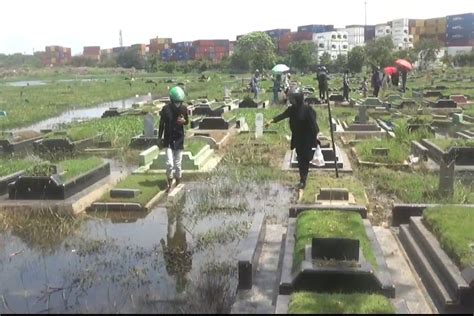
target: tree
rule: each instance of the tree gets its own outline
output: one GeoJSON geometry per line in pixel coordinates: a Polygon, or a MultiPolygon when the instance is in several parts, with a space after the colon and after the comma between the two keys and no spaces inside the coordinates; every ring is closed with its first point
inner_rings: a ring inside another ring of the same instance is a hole
{"type": "Polygon", "coordinates": [[[131,68],[133,67],[137,69],[144,69],[146,68],[146,64],[145,60],[140,54],[138,50],[139,49],[130,48],[124,52],[120,53],[117,59],[117,61],[118,65],[124,68],[131,68]]]}
{"type": "Polygon", "coordinates": [[[288,51],[290,63],[290,66],[298,69],[302,71],[307,71],[311,67],[315,60],[314,56],[316,51],[316,45],[312,42],[296,42],[290,44],[288,51]]]}
{"type": "Polygon", "coordinates": [[[365,50],[364,47],[360,46],[355,46],[348,54],[348,63],[347,65],[349,70],[353,73],[360,73],[366,60],[365,50]]]}
{"type": "Polygon", "coordinates": [[[252,32],[239,39],[236,45],[234,54],[235,56],[233,65],[237,65],[245,68],[240,70],[248,70],[249,68],[258,69],[270,68],[274,65],[276,57],[275,53],[276,49],[274,44],[270,36],[263,32],[252,32]]]}
{"type": "Polygon", "coordinates": [[[328,68],[332,66],[332,61],[330,53],[326,52],[324,52],[320,58],[320,65],[325,66],[328,68]]]}
{"type": "Polygon", "coordinates": [[[81,56],[73,56],[71,59],[71,60],[70,64],[75,67],[93,67],[97,65],[98,64],[98,60],[95,60],[87,57],[81,56]]]}
{"type": "Polygon", "coordinates": [[[342,54],[339,54],[334,62],[334,72],[343,72],[347,67],[347,56],[342,54]]]}
{"type": "Polygon", "coordinates": [[[168,73],[172,73],[174,72],[176,68],[176,64],[173,62],[165,62],[163,66],[163,70],[168,73]]]}
{"type": "Polygon", "coordinates": [[[431,63],[435,61],[436,61],[437,55],[441,48],[440,44],[437,40],[429,39],[423,39],[415,45],[415,51],[420,58],[420,67],[425,68],[431,63]]]}
{"type": "Polygon", "coordinates": [[[372,66],[378,66],[382,68],[389,66],[393,63],[393,53],[394,45],[391,36],[386,36],[372,41],[367,42],[365,47],[367,59],[368,64],[372,66]]]}

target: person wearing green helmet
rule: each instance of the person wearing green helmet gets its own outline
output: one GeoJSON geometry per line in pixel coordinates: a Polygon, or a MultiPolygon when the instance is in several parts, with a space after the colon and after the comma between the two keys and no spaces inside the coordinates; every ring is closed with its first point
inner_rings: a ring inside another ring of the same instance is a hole
{"type": "Polygon", "coordinates": [[[285,119],[289,118],[290,129],[292,133],[291,144],[291,150],[296,149],[296,153],[298,158],[298,165],[300,177],[300,181],[298,185],[298,189],[304,189],[306,185],[307,176],[309,172],[310,161],[313,159],[314,153],[314,148],[321,144],[318,139],[319,127],[317,123],[317,117],[316,113],[312,107],[304,103],[304,95],[301,88],[292,85],[288,94],[289,100],[291,105],[281,114],[275,117],[264,125],[268,128],[272,123],[276,123],[285,119]]]}
{"type": "Polygon", "coordinates": [[[168,184],[167,193],[171,190],[174,178],[177,186],[181,183],[182,171],[181,163],[182,159],[182,154],[184,147],[184,141],[185,133],[184,126],[189,123],[187,107],[183,105],[185,94],[181,87],[176,86],[170,89],[169,94],[171,102],[164,106],[160,113],[159,131],[158,135],[161,140],[161,144],[163,148],[166,148],[167,162],[166,164],[167,168],[167,178],[168,184]]]}

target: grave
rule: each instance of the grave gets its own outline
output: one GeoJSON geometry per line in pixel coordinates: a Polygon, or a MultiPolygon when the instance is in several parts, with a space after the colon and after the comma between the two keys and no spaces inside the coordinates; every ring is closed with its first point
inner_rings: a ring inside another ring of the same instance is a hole
{"type": "MultiPolygon", "coordinates": [[[[333,170],[335,167],[335,157],[333,149],[329,147],[325,147],[327,148],[321,148],[322,153],[324,158],[324,165],[320,167],[310,164],[310,169],[326,169],[333,170]]],[[[296,152],[296,150],[293,150],[291,156],[291,163],[290,167],[293,168],[298,168],[298,160],[296,152]]],[[[344,165],[344,163],[341,157],[340,149],[336,145],[337,161],[337,165],[339,169],[343,169],[344,165]]]]}
{"type": "Polygon", "coordinates": [[[110,197],[113,198],[123,198],[127,199],[130,198],[134,198],[138,196],[141,193],[140,190],[136,189],[112,189],[110,192],[110,197]]]}
{"type": "Polygon", "coordinates": [[[442,162],[447,163],[454,159],[457,166],[474,166],[474,147],[452,147],[445,151],[429,140],[424,138],[420,143],[428,149],[428,157],[438,164],[441,164],[442,162]]]}
{"type": "Polygon", "coordinates": [[[48,173],[52,175],[38,176],[31,176],[21,175],[15,182],[8,184],[8,189],[9,199],[14,200],[64,200],[89,187],[104,178],[110,175],[110,163],[103,163],[103,164],[76,177],[65,182],[61,180],[55,166],[48,173]]]}
{"type": "Polygon", "coordinates": [[[361,105],[368,107],[383,107],[383,102],[379,99],[375,97],[368,97],[363,101],[361,105]]]}
{"type": "Polygon", "coordinates": [[[377,156],[382,156],[387,157],[389,154],[389,149],[387,148],[372,148],[372,155],[377,156]]]}
{"type": "Polygon", "coordinates": [[[464,104],[468,103],[468,99],[463,95],[451,95],[449,98],[458,104],[464,104]]]}
{"type": "Polygon", "coordinates": [[[251,98],[244,98],[244,100],[239,103],[239,108],[265,108],[266,106],[266,101],[260,102],[262,101],[256,102],[251,98]]]}
{"type": "Polygon", "coordinates": [[[339,103],[345,102],[344,101],[343,95],[339,94],[332,94],[329,96],[329,100],[332,102],[339,103]]]}
{"type": "Polygon", "coordinates": [[[158,131],[154,127],[154,118],[152,114],[149,113],[144,116],[144,131],[143,135],[140,135],[132,138],[130,145],[131,148],[139,149],[143,149],[148,148],[155,145],[160,146],[160,140],[158,136],[158,131]]]}
{"type": "Polygon", "coordinates": [[[442,98],[444,97],[441,91],[426,91],[423,95],[423,97],[428,98],[436,97],[437,98],[442,98]]]}
{"type": "Polygon", "coordinates": [[[199,129],[202,130],[227,130],[231,128],[235,122],[235,116],[231,118],[227,120],[226,120],[222,117],[204,117],[199,124],[199,129]]]}
{"type": "Polygon", "coordinates": [[[354,195],[350,193],[348,189],[344,188],[320,188],[319,194],[316,194],[316,204],[331,205],[355,205],[356,201],[354,195]]]}
{"type": "Polygon", "coordinates": [[[201,116],[218,117],[222,115],[225,111],[225,105],[223,105],[219,107],[211,107],[210,104],[199,104],[192,108],[192,114],[195,115],[201,116]]]}
{"type": "Polygon", "coordinates": [[[375,253],[378,266],[377,270],[367,261],[362,252],[359,240],[335,237],[329,238],[312,238],[310,245],[306,245],[303,261],[296,266],[293,266],[293,258],[296,241],[295,237],[296,219],[290,218],[286,235],[281,276],[279,288],[279,295],[289,295],[300,291],[323,293],[377,293],[390,298],[395,298],[395,289],[383,257],[382,251],[368,220],[363,220],[365,229],[375,253]]]}
{"type": "Polygon", "coordinates": [[[457,108],[457,104],[455,101],[448,99],[441,99],[435,102],[430,102],[430,107],[439,109],[440,108],[446,108],[453,109],[457,108]]]}
{"type": "Polygon", "coordinates": [[[17,155],[21,155],[35,152],[34,151],[34,146],[35,142],[40,141],[44,136],[35,132],[26,132],[29,134],[22,133],[22,135],[18,135],[14,133],[12,133],[5,138],[0,139],[0,154],[12,155],[13,154],[17,155]]]}
{"type": "Polygon", "coordinates": [[[106,118],[120,116],[129,112],[131,111],[128,109],[119,108],[115,107],[111,107],[102,114],[101,118],[106,118]]]}
{"type": "Polygon", "coordinates": [[[89,138],[73,141],[68,138],[66,132],[61,131],[59,132],[55,132],[51,138],[45,138],[35,141],[33,144],[34,149],[37,153],[42,154],[55,153],[59,152],[70,153],[79,152],[91,147],[104,135],[100,134],[89,138]]]}

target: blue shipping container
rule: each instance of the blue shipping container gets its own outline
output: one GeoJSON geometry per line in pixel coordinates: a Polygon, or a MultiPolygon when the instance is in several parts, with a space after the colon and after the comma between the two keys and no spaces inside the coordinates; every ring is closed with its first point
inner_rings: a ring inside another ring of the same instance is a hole
{"type": "Polygon", "coordinates": [[[458,23],[462,21],[473,21],[474,19],[474,13],[467,13],[463,14],[447,16],[447,23],[449,24],[455,22],[453,23],[458,23]]]}

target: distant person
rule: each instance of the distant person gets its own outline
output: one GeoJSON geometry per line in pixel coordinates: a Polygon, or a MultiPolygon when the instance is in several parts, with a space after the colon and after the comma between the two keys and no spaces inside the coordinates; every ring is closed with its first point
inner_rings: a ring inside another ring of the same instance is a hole
{"type": "Polygon", "coordinates": [[[373,96],[377,98],[378,97],[381,85],[381,80],[378,67],[377,67],[373,69],[372,80],[371,80],[373,91],[373,96]]]}
{"type": "Polygon", "coordinates": [[[319,73],[317,77],[318,81],[319,94],[320,96],[321,102],[327,101],[328,99],[328,82],[329,78],[326,67],[322,66],[319,73]]]}
{"type": "Polygon", "coordinates": [[[404,68],[402,68],[401,71],[402,87],[402,92],[406,92],[407,75],[407,70],[404,68]]]}
{"type": "Polygon", "coordinates": [[[279,104],[279,93],[281,89],[282,81],[282,76],[281,74],[277,74],[273,79],[273,105],[275,105],[279,104]]]}
{"type": "Polygon", "coordinates": [[[184,140],[185,134],[184,125],[188,125],[189,121],[186,106],[182,105],[186,95],[181,87],[176,86],[176,87],[171,88],[169,94],[171,102],[164,106],[160,113],[159,131],[158,135],[161,140],[162,147],[166,148],[167,162],[166,164],[167,168],[166,172],[168,187],[166,191],[168,193],[171,189],[173,182],[173,178],[176,179],[176,185],[181,184],[182,170],[182,154],[184,147],[184,140]]]}
{"type": "Polygon", "coordinates": [[[252,77],[250,85],[251,87],[251,92],[255,93],[254,94],[254,99],[258,99],[259,94],[260,90],[260,73],[258,69],[255,72],[254,76],[252,77]]]}
{"type": "Polygon", "coordinates": [[[400,75],[398,71],[393,74],[392,75],[391,77],[392,81],[392,85],[396,88],[394,89],[398,89],[399,83],[399,77],[400,75]]]}
{"type": "Polygon", "coordinates": [[[363,93],[363,97],[366,98],[367,98],[368,93],[369,89],[367,77],[365,77],[364,76],[363,81],[361,85],[361,89],[363,93]]]}
{"type": "Polygon", "coordinates": [[[344,100],[349,101],[350,82],[349,77],[349,72],[350,71],[346,70],[343,76],[343,96],[344,100]]]}
{"type": "Polygon", "coordinates": [[[296,86],[292,86],[289,93],[290,106],[281,114],[275,117],[264,125],[267,129],[272,123],[276,123],[285,119],[289,118],[290,129],[292,133],[291,144],[291,150],[296,149],[300,177],[300,181],[298,185],[298,189],[303,189],[306,187],[307,177],[309,170],[310,162],[313,158],[314,154],[314,149],[319,143],[317,137],[319,130],[316,113],[310,105],[304,104],[304,95],[301,89],[296,86]]]}
{"type": "Polygon", "coordinates": [[[286,73],[284,77],[284,85],[283,83],[285,98],[285,104],[288,104],[288,95],[290,88],[291,77],[290,73],[286,73]]]}

